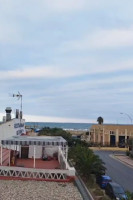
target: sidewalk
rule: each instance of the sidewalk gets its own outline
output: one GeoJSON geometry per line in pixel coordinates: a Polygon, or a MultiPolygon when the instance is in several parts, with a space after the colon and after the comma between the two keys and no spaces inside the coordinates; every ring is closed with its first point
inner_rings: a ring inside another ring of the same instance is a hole
{"type": "Polygon", "coordinates": [[[125,164],[131,166],[129,167],[133,167],[133,159],[132,159],[129,157],[125,155],[121,155],[115,154],[114,157],[119,160],[125,164]]]}
{"type": "Polygon", "coordinates": [[[127,148],[112,147],[89,147],[89,149],[91,149],[95,151],[96,150],[109,151],[123,151],[125,152],[129,149],[127,148]]]}

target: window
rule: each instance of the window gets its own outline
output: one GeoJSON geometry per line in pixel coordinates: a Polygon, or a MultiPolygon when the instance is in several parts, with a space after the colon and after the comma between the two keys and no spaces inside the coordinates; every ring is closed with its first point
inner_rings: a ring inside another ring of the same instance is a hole
{"type": "Polygon", "coordinates": [[[116,133],[114,131],[110,131],[110,135],[114,135],[116,133]]]}

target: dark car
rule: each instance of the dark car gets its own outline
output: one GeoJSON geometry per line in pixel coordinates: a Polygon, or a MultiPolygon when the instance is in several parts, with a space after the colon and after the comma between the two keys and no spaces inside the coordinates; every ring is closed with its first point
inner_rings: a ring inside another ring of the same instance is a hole
{"type": "Polygon", "coordinates": [[[104,188],[105,190],[105,186],[106,187],[108,183],[112,181],[110,177],[106,175],[102,175],[98,177],[97,178],[97,182],[103,190],[104,188]]]}
{"type": "Polygon", "coordinates": [[[118,184],[114,182],[109,182],[111,183],[108,183],[105,189],[106,194],[110,197],[111,197],[112,200],[114,199],[115,200],[128,200],[127,195],[125,193],[124,189],[118,184]]]}

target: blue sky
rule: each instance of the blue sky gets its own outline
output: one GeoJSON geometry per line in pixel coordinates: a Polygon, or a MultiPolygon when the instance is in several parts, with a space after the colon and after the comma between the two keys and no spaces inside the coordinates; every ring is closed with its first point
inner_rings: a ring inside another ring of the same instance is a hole
{"type": "Polygon", "coordinates": [[[1,120],[6,106],[11,106],[13,111],[20,106],[20,101],[11,97],[11,94],[20,91],[23,96],[23,110],[26,121],[74,122],[96,122],[97,116],[103,116],[105,123],[129,123],[131,122],[127,114],[133,118],[133,26],[133,1],[119,0],[95,0],[91,1],[87,0],[27,0],[13,1],[5,0],[0,0],[0,94],[0,114],[1,120]],[[126,114],[120,114],[121,112],[126,114]]]}

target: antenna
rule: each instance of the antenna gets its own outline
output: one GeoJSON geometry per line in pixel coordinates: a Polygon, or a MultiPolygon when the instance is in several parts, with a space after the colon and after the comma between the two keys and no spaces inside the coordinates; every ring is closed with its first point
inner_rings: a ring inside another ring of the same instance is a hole
{"type": "Polygon", "coordinates": [[[16,97],[19,99],[17,100],[21,99],[20,111],[21,110],[22,112],[22,93],[21,95],[19,91],[18,90],[18,94],[14,94],[11,96],[16,97]]]}

